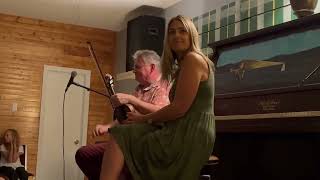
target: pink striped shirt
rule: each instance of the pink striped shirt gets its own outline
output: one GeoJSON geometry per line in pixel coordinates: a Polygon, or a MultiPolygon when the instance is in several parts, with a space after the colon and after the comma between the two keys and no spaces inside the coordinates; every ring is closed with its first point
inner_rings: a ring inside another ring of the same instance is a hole
{"type": "Polygon", "coordinates": [[[145,88],[144,88],[140,85],[137,86],[133,95],[143,101],[146,102],[156,105],[162,106],[163,107],[169,104],[170,103],[169,98],[169,96],[170,86],[168,82],[163,80],[160,80],[153,84],[145,88]]]}

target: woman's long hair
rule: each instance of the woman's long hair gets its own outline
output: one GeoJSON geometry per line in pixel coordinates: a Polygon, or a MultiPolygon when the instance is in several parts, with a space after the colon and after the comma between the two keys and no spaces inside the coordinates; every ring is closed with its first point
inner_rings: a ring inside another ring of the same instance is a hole
{"type": "Polygon", "coordinates": [[[18,148],[20,145],[20,136],[17,130],[13,129],[8,129],[4,132],[3,137],[3,142],[5,142],[4,139],[4,137],[7,132],[11,132],[12,134],[12,138],[15,139],[17,150],[17,152],[19,148],[18,148]]]}
{"type": "Polygon", "coordinates": [[[208,60],[208,59],[201,51],[199,43],[199,36],[195,26],[192,21],[188,18],[181,15],[177,15],[179,16],[174,17],[169,21],[167,29],[166,38],[164,44],[164,52],[163,50],[161,69],[162,69],[163,79],[170,81],[174,78],[173,75],[175,74],[177,63],[176,64],[177,58],[176,54],[172,51],[172,50],[169,44],[168,39],[168,30],[172,22],[176,20],[180,21],[183,24],[189,35],[190,42],[190,46],[188,50],[188,52],[195,52],[203,57],[203,58],[208,60]]]}

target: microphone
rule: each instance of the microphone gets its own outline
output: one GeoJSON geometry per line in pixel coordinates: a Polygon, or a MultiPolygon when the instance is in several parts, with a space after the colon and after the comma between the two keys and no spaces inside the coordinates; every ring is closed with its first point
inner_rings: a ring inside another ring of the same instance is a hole
{"type": "Polygon", "coordinates": [[[73,84],[74,79],[77,74],[77,72],[76,71],[72,71],[71,74],[70,78],[66,87],[65,92],[67,91],[71,84],[73,84]]]}

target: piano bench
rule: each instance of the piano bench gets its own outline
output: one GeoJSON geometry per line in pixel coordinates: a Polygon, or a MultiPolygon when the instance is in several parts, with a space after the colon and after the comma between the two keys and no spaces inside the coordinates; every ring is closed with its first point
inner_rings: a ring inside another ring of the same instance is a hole
{"type": "Polygon", "coordinates": [[[201,168],[200,176],[199,180],[214,180],[214,176],[215,177],[219,162],[219,161],[218,157],[217,157],[213,155],[212,154],[209,158],[209,159],[202,169],[201,168]]]}

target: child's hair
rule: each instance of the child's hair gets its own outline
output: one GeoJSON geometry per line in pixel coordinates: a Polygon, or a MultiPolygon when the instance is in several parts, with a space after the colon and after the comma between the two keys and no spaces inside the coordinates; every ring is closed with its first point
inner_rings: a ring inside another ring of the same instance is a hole
{"type": "Polygon", "coordinates": [[[4,136],[7,132],[11,132],[12,134],[13,139],[15,139],[16,145],[18,148],[20,144],[20,137],[18,131],[14,129],[7,129],[4,133],[2,138],[3,138],[2,142],[3,141],[4,142],[4,136]]]}

